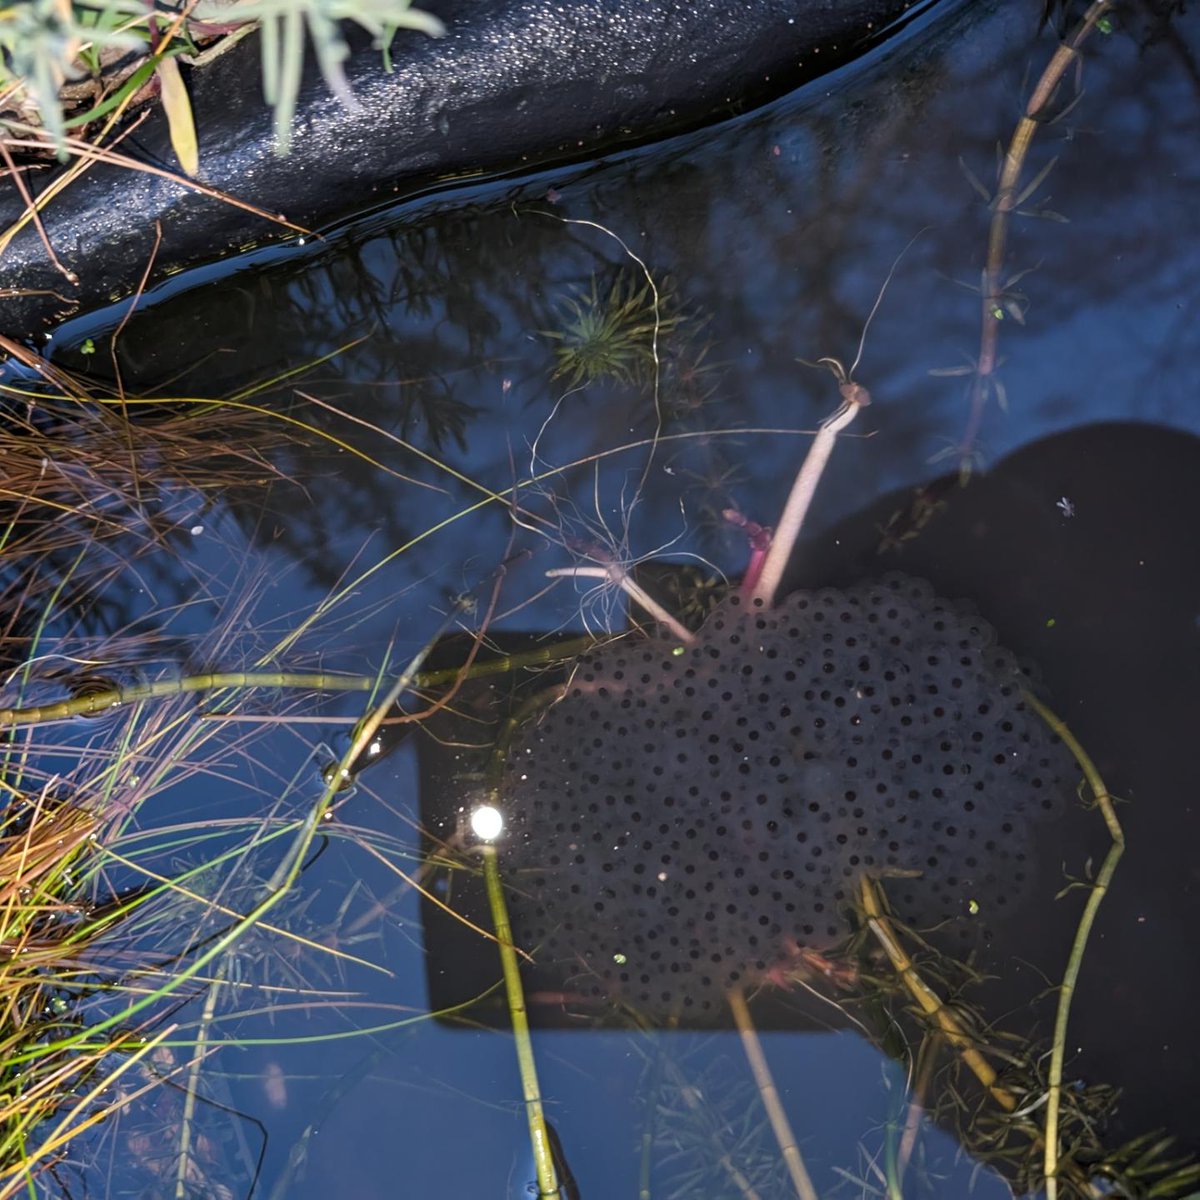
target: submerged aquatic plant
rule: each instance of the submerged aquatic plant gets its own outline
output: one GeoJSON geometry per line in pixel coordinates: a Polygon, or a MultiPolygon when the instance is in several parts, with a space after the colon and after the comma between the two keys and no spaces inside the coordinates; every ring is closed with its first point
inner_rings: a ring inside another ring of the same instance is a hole
{"type": "MultiPolygon", "coordinates": [[[[1108,791],[1069,732],[1029,691],[1030,683],[977,614],[939,600],[926,583],[895,577],[859,588],[802,592],[780,601],[782,576],[837,438],[871,398],[855,377],[863,348],[849,369],[831,356],[819,360],[836,378],[842,403],[822,424],[799,471],[773,539],[735,596],[693,632],[612,563],[549,571],[549,575],[604,576],[661,624],[662,632],[601,647],[579,660],[566,682],[526,701],[508,722],[487,774],[486,799],[509,823],[499,862],[512,884],[515,937],[539,952],[532,979],[550,996],[631,1010],[639,1020],[670,1020],[688,1005],[710,1019],[727,1002],[745,1038],[796,1194],[815,1196],[749,1025],[746,990],[805,978],[852,990],[890,968],[892,987],[925,1013],[936,1036],[971,1073],[973,1092],[950,1083],[946,1092],[959,1107],[989,1104],[1004,1152],[993,1155],[1015,1178],[1076,1196],[1095,1196],[1096,1122],[1106,1111],[1106,1094],[1066,1088],[1063,1055],[1071,998],[1092,923],[1124,845],[1108,791]],[[1054,1040],[1040,1087],[992,1064],[1014,1056],[918,973],[903,928],[971,927],[1002,912],[1018,895],[1030,824],[1073,798],[1081,774],[1112,836],[1111,850],[1089,893],[1059,994],[1054,1040]],[[846,950],[856,928],[868,950],[856,964],[846,950]],[[886,900],[867,888],[882,877],[886,900]]],[[[977,1152],[988,1144],[985,1121],[961,1124],[964,1143],[977,1152]]],[[[589,335],[603,326],[593,280],[591,324],[576,321],[589,335]]],[[[1168,1159],[1158,1178],[1186,1179],[1168,1159]]],[[[512,942],[506,918],[496,929],[502,945],[512,942]]]]}
{"type": "MultiPolygon", "coordinates": [[[[1062,1049],[1074,983],[1092,921],[1124,845],[1105,786],[1068,730],[1028,692],[1029,682],[976,614],[938,600],[927,584],[899,577],[853,589],[802,592],[774,604],[774,588],[753,575],[693,633],[614,567],[615,579],[644,610],[662,618],[664,633],[616,641],[582,657],[567,679],[522,704],[492,758],[485,792],[508,825],[499,863],[511,883],[514,936],[539,952],[532,983],[543,994],[632,1011],[640,1023],[690,1013],[711,1020],[728,1003],[741,1029],[797,1195],[815,1197],[749,1022],[746,992],[772,986],[823,985],[838,1008],[875,1008],[890,990],[897,1006],[875,1028],[881,1043],[901,1028],[914,999],[938,1042],[969,1072],[969,1087],[942,1071],[937,1080],[965,1147],[1025,1185],[1054,1178],[1066,1195],[1090,1198],[1104,1150],[1098,1124],[1110,1110],[1111,1092],[1064,1086],[1062,1049]],[[1081,773],[1112,834],[1113,847],[1091,889],[1059,997],[1059,1019],[1050,1058],[1028,1045],[1022,1058],[959,1003],[940,953],[924,945],[921,972],[905,946],[905,923],[923,931],[946,924],[971,936],[1018,898],[1031,823],[1072,799],[1081,773]],[[1046,1068],[1023,1080],[1017,1062],[1046,1068]],[[887,987],[871,981],[891,969],[887,987]]],[[[845,410],[839,410],[801,468],[794,491],[810,498],[845,410]]],[[[1174,1188],[1193,1168],[1162,1155],[1152,1178],[1174,1188]]],[[[717,1148],[716,1163],[739,1188],[748,1177],[717,1148]]],[[[858,405],[861,387],[839,373],[845,405],[858,405]]]]}
{"type": "Polygon", "coordinates": [[[552,379],[564,379],[570,388],[603,382],[629,386],[646,379],[659,365],[660,340],[679,325],[683,314],[673,310],[673,291],[668,281],[658,286],[649,278],[622,270],[605,289],[595,274],[586,290],[560,296],[555,303],[558,327],[541,331],[541,335],[554,341],[555,368],[552,379]]]}
{"type": "Polygon", "coordinates": [[[738,1078],[738,1065],[727,1058],[705,1059],[703,1045],[694,1047],[692,1053],[675,1057],[664,1046],[648,1046],[645,1037],[633,1042],[634,1052],[645,1058],[646,1064],[638,1092],[644,1130],[640,1175],[643,1194],[660,1194],[673,1200],[702,1196],[713,1200],[778,1195],[785,1184],[780,1159],[750,1080],[738,1078]]]}
{"type": "MultiPolygon", "coordinates": [[[[992,398],[1003,408],[1007,406],[1007,393],[998,375],[1000,325],[1007,315],[1023,326],[1028,299],[1013,288],[1028,271],[1019,271],[1005,279],[1006,250],[1010,223],[1014,212],[1062,222],[1065,218],[1040,204],[1027,211],[1021,208],[1036,195],[1058,160],[1053,158],[1027,181],[1023,178],[1031,146],[1036,136],[1072,109],[1082,95],[1080,50],[1093,31],[1109,32],[1108,14],[1116,5],[1116,0],[1090,0],[1072,30],[1066,34],[1032,90],[1004,154],[998,154],[995,192],[990,192],[960,159],[969,184],[984,198],[990,212],[987,260],[980,277],[981,317],[979,350],[968,370],[969,415],[962,435],[955,446],[961,480],[966,481],[977,464],[978,444],[984,413],[992,398]],[[1055,115],[1050,110],[1058,98],[1060,85],[1073,69],[1076,73],[1077,94],[1055,115]]],[[[1046,9],[1047,17],[1055,5],[1048,3],[1046,9]]]]}

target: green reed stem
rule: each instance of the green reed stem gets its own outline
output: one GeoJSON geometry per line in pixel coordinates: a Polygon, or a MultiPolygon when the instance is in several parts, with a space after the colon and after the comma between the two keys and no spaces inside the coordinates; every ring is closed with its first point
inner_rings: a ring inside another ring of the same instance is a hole
{"type": "Polygon", "coordinates": [[[1077,927],[1058,997],[1049,1071],[1044,1147],[1044,1179],[1047,1200],[1056,1200],[1059,1150],[1059,1127],[1066,1040],[1070,1011],[1087,943],[1100,905],[1109,888],[1117,865],[1125,849],[1125,838],[1109,792],[1093,762],[1064,722],[1050,709],[1029,692],[1023,692],[1024,698],[1074,755],[1082,770],[1096,805],[1100,810],[1112,839],[1112,844],[1092,887],[1077,927]]]}
{"type": "Polygon", "coordinates": [[[340,675],[325,673],[218,672],[157,681],[124,685],[40,706],[0,709],[0,724],[17,725],[37,724],[80,716],[93,716],[127,704],[197,692],[228,688],[287,688],[326,691],[368,691],[376,684],[375,677],[340,675]]]}
{"type": "MultiPolygon", "coordinates": [[[[332,692],[341,691],[368,692],[381,685],[378,676],[328,673],[260,672],[215,672],[178,678],[127,684],[39,706],[0,708],[0,725],[32,725],[82,716],[93,716],[127,704],[193,693],[225,689],[268,688],[332,692]]],[[[491,676],[574,656],[592,647],[595,643],[591,637],[583,637],[535,650],[501,657],[474,664],[464,677],[473,679],[491,676]]],[[[450,684],[458,680],[459,670],[451,668],[418,674],[411,681],[412,687],[421,690],[450,684]]]]}
{"type": "Polygon", "coordinates": [[[554,1164],[551,1143],[545,1120],[515,945],[499,873],[496,849],[492,844],[484,844],[482,848],[485,882],[501,960],[537,1178],[539,1200],[562,1200],[554,1164]]]}

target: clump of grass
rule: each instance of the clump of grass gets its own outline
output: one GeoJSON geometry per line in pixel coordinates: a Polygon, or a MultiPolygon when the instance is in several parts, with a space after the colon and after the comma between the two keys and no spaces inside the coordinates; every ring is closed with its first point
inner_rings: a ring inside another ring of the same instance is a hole
{"type": "Polygon", "coordinates": [[[146,7],[138,0],[76,0],[65,5],[57,0],[26,0],[6,5],[0,12],[0,86],[4,109],[15,110],[23,120],[41,124],[53,144],[60,147],[66,128],[71,97],[62,95],[68,82],[99,71],[102,62],[110,62],[126,53],[150,48],[147,29],[137,24],[146,19],[146,7]]]}
{"type": "MultiPolygon", "coordinates": [[[[284,436],[251,413],[229,412],[214,404],[205,411],[163,411],[157,416],[134,424],[106,406],[26,393],[29,405],[10,405],[0,426],[0,452],[7,467],[0,498],[4,524],[0,546],[6,557],[60,553],[120,537],[157,540],[177,532],[186,518],[200,512],[214,499],[282,480],[269,455],[284,444],[284,436]]],[[[18,391],[10,386],[0,388],[0,405],[18,391]]]]}
{"type": "Polygon", "coordinates": [[[123,1054],[130,1063],[147,1050],[132,1028],[118,1032],[101,1046],[89,1043],[60,984],[76,968],[106,923],[91,912],[80,883],[100,821],[78,798],[59,798],[47,783],[34,793],[21,792],[10,783],[16,774],[9,766],[3,780],[8,799],[0,831],[0,1065],[0,1198],[16,1194],[56,1161],[71,1138],[94,1123],[108,1106],[97,1099],[96,1080],[111,1075],[101,1067],[111,1053],[123,1054]]]}
{"type": "MultiPolygon", "coordinates": [[[[287,895],[312,835],[310,800],[285,780],[265,793],[274,808],[216,836],[203,820],[151,837],[137,832],[137,816],[154,797],[205,774],[218,781],[250,760],[249,749],[268,725],[203,721],[190,696],[157,704],[123,703],[102,721],[0,730],[0,1187],[0,1200],[13,1195],[66,1195],[78,1173],[76,1138],[99,1126],[110,1131],[165,1083],[180,1085],[190,1098],[172,1128],[145,1146],[144,1163],[163,1162],[163,1140],[177,1139],[170,1175],[155,1182],[217,1197],[225,1185],[197,1175],[205,1155],[192,1096],[201,1090],[193,1069],[209,1055],[199,1035],[181,1056],[179,1000],[204,996],[247,997],[234,948],[249,930],[278,941],[249,961],[281,973],[274,995],[288,992],[316,1005],[332,1003],[319,985],[307,985],[295,946],[317,946],[260,921],[266,910],[287,895]],[[113,872],[140,883],[118,897],[107,880],[113,872]],[[262,870],[261,854],[277,856],[262,870]]],[[[193,522],[211,505],[288,483],[275,461],[314,430],[293,416],[249,402],[254,388],[221,402],[90,393],[84,382],[25,352],[26,375],[10,370],[0,390],[0,452],[7,468],[0,497],[0,645],[2,702],[20,704],[48,689],[69,694],[123,679],[122,664],[239,660],[258,642],[252,599],[265,579],[243,567],[226,602],[188,558],[193,522]],[[181,574],[189,604],[156,612],[152,602],[114,635],[110,626],[132,618],[105,605],[109,592],[139,592],[149,572],[181,574]],[[204,641],[172,635],[171,620],[200,603],[214,611],[214,629],[204,641]]],[[[135,1115],[121,1152],[143,1144],[135,1115]]],[[[355,962],[354,956],[328,950],[324,961],[355,962]]],[[[307,920],[302,907],[286,918],[301,929],[307,920]]],[[[228,718],[236,707],[227,695],[217,707],[228,718]]]]}
{"type": "Polygon", "coordinates": [[[67,129],[80,129],[142,97],[160,93],[172,116],[172,133],[179,148],[175,118],[181,108],[191,122],[190,108],[174,59],[200,65],[245,34],[259,28],[265,98],[274,110],[278,152],[288,152],[307,40],[311,44],[326,85],[347,107],[357,107],[342,67],[350,52],[339,23],[350,20],[374,35],[377,47],[385,53],[397,31],[404,28],[439,37],[445,30],[434,15],[412,7],[411,0],[254,0],[241,4],[205,3],[162,12],[140,0],[22,0],[0,7],[0,111],[45,132],[49,146],[64,154],[67,129]]]}
{"type": "MultiPolygon", "coordinates": [[[[348,976],[385,970],[364,956],[397,896],[422,887],[410,838],[325,821],[362,764],[381,722],[420,720],[423,713],[396,713],[396,697],[413,689],[422,652],[397,679],[386,660],[372,678],[314,672],[310,646],[364,617],[363,605],[343,618],[343,607],[375,565],[307,611],[267,626],[254,607],[269,580],[239,542],[233,580],[214,578],[188,555],[196,517],[220,527],[207,508],[291,484],[282,466],[300,442],[331,445],[402,481],[412,482],[320,427],[331,406],[310,420],[293,405],[274,409],[254,397],[298,371],[218,400],[129,396],[119,381],[106,393],[22,349],[27,374],[10,373],[0,395],[11,421],[0,427],[1,447],[12,469],[0,499],[0,709],[0,785],[10,802],[0,809],[0,902],[9,904],[0,927],[0,1053],[0,1196],[85,1194],[113,1152],[148,1194],[230,1196],[231,1171],[217,1161],[212,1121],[233,1119],[241,1145],[238,1164],[252,1191],[260,1155],[242,1117],[211,1097],[209,1059],[251,1021],[271,1023],[287,1010],[342,1017],[348,1033],[376,1033],[430,1017],[423,1009],[388,1002],[381,1023],[367,1028],[348,976]],[[284,725],[327,684],[371,692],[371,715],[355,724],[349,749],[324,777],[307,738],[293,776],[251,751],[260,735],[284,725]],[[396,877],[396,894],[381,900],[360,880],[349,882],[332,919],[326,902],[296,885],[319,845],[340,836],[396,877]],[[180,604],[146,601],[132,617],[105,594],[141,592],[148,574],[180,590],[180,604]],[[255,812],[221,820],[211,812],[230,783],[253,792],[255,812]],[[177,802],[179,784],[207,780],[204,805],[190,817],[177,802]],[[180,670],[218,664],[249,669],[180,678],[180,670]],[[171,793],[170,826],[148,803],[171,793]],[[246,686],[278,689],[266,713],[262,696],[246,686]],[[210,633],[196,636],[197,617],[211,612],[210,633]],[[137,885],[115,895],[111,877],[137,885]]],[[[446,704],[462,680],[456,668],[420,678],[446,704]]],[[[441,628],[463,619],[467,605],[454,603],[441,628]]],[[[489,624],[504,573],[500,571],[483,624],[489,624]]]]}

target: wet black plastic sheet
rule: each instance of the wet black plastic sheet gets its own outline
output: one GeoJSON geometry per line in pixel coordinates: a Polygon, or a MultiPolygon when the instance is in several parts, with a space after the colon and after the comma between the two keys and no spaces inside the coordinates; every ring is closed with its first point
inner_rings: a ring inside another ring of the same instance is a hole
{"type": "MultiPolygon", "coordinates": [[[[436,182],[585,157],[725,117],[776,96],[861,54],[933,4],[926,0],[648,0],[632,5],[620,0],[555,3],[550,0],[428,0],[424,6],[444,20],[448,33],[441,40],[402,30],[392,44],[393,72],[385,71],[379,52],[363,44],[345,66],[361,111],[351,112],[331,96],[310,62],[301,89],[290,156],[275,155],[272,115],[262,101],[257,38],[249,38],[189,77],[201,142],[202,182],[311,229],[436,182]]],[[[23,228],[0,258],[0,288],[35,292],[0,301],[0,332],[31,337],[62,317],[132,293],[152,255],[157,221],[163,234],[148,284],[190,265],[219,259],[243,246],[295,236],[282,227],[164,178],[98,163],[42,213],[46,231],[62,262],[81,277],[75,289],[52,267],[33,227],[23,228]]],[[[123,153],[175,170],[165,118],[156,112],[120,145],[123,153]]],[[[11,184],[0,196],[0,228],[7,228],[24,208],[11,184]]],[[[53,178],[50,173],[29,181],[38,190],[53,178]]]]}

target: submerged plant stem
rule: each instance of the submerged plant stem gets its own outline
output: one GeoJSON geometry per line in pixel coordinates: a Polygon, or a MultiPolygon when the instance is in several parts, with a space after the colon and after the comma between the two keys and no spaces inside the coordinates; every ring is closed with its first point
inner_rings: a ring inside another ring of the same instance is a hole
{"type": "MultiPolygon", "coordinates": [[[[261,672],[218,672],[127,685],[93,692],[66,700],[38,706],[0,708],[0,726],[39,724],[76,717],[93,716],[122,705],[194,693],[226,689],[267,688],[337,692],[341,691],[370,692],[381,683],[376,676],[327,673],[261,672]]],[[[594,637],[586,636],[531,651],[504,656],[471,665],[469,675],[472,679],[510,672],[582,653],[595,645],[594,637]]],[[[455,682],[461,673],[461,668],[417,673],[410,683],[415,690],[423,690],[455,682]]],[[[397,718],[387,717],[384,723],[394,723],[397,718]]]]}
{"type": "Polygon", "coordinates": [[[542,1104],[522,983],[494,845],[485,844],[481,847],[487,892],[501,960],[536,1171],[539,1200],[562,1200],[542,1104]]]}
{"type": "Polygon", "coordinates": [[[847,398],[839,408],[821,424],[794,482],[774,534],[760,573],[751,593],[751,599],[769,607],[773,601],[792,553],[822,474],[832,452],[837,435],[851,423],[861,406],[857,400],[847,398]]]}
{"type": "Polygon", "coordinates": [[[980,1051],[961,1023],[919,975],[911,958],[900,943],[885,915],[876,890],[877,884],[865,875],[860,884],[860,896],[869,928],[908,990],[927,1017],[931,1018],[939,1030],[958,1051],[967,1065],[1000,1106],[1008,1112],[1016,1111],[1018,1101],[1007,1089],[999,1085],[996,1071],[980,1051]]]}
{"type": "Polygon", "coordinates": [[[325,691],[370,691],[378,681],[372,676],[355,676],[324,673],[248,672],[220,672],[129,685],[95,692],[46,705],[0,709],[0,725],[29,725],[81,716],[93,716],[126,704],[190,693],[232,688],[283,688],[325,691]]]}
{"type": "Polygon", "coordinates": [[[648,594],[629,574],[616,564],[606,566],[581,566],[554,569],[546,572],[547,577],[556,578],[561,577],[594,578],[615,583],[632,599],[683,643],[691,644],[696,636],[648,594]]]}
{"type": "Polygon", "coordinates": [[[1047,1200],[1056,1200],[1058,1189],[1059,1125],[1066,1040],[1070,1011],[1088,939],[1100,905],[1109,888],[1117,865],[1125,849],[1125,838],[1108,790],[1094,764],[1070,730],[1056,714],[1027,691],[1024,698],[1075,756],[1082,769],[1096,805],[1100,810],[1112,839],[1112,843],[1090,892],[1079,921],[1058,995],[1050,1062],[1046,1113],[1044,1159],[1044,1180],[1047,1200]]]}
{"type": "Polygon", "coordinates": [[[797,1195],[803,1200],[818,1200],[817,1193],[805,1166],[756,1031],[754,1027],[744,995],[740,987],[734,987],[727,993],[727,999],[764,1106],[797,1195]]]}
{"type": "Polygon", "coordinates": [[[980,346],[976,369],[971,382],[969,417],[959,448],[963,462],[969,461],[977,441],[987,400],[993,388],[998,360],[999,327],[1003,310],[998,308],[998,297],[1003,288],[1002,275],[1010,217],[1024,200],[1018,183],[1036,132],[1048,124],[1046,110],[1070,64],[1076,60],[1080,46],[1113,4],[1115,0],[1094,0],[1072,34],[1060,44],[1041,76],[1014,131],[1002,163],[997,189],[992,201],[992,217],[989,230],[987,261],[983,271],[980,291],[982,307],[980,346]]]}

